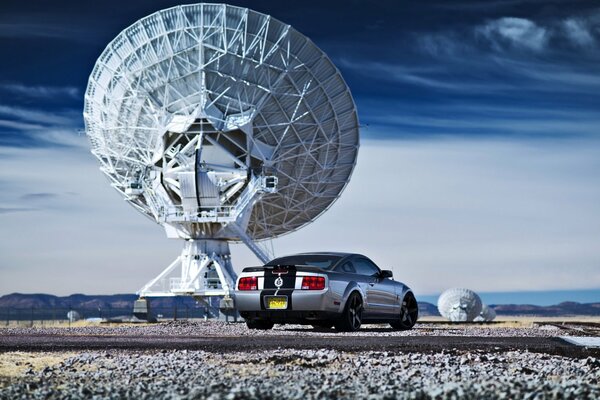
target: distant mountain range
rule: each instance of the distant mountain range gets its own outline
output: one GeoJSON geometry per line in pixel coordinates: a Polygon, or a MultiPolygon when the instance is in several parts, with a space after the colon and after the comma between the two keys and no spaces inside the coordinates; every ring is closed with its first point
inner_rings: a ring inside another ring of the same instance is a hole
{"type": "MultiPolygon", "coordinates": [[[[600,316],[600,302],[591,303],[563,302],[559,304],[550,306],[522,305],[518,304],[496,305],[490,305],[495,311],[497,315],[504,316],[537,316],[550,317],[571,316],[575,315],[582,316],[600,316]]],[[[419,311],[421,316],[438,316],[440,315],[435,305],[425,302],[419,302],[419,311]]]]}
{"type": "Polygon", "coordinates": [[[502,305],[491,305],[498,315],[503,315],[514,316],[518,315],[537,316],[566,316],[575,315],[596,316],[600,316],[600,302],[590,303],[567,302],[563,302],[557,305],[547,306],[523,305],[512,304],[502,305]]]}
{"type": "MultiPolygon", "coordinates": [[[[138,297],[134,294],[94,295],[75,294],[63,297],[46,294],[26,294],[14,293],[0,297],[0,314],[4,314],[9,310],[61,310],[93,310],[97,312],[107,312],[127,314],[131,312],[134,302],[138,297]]],[[[491,305],[498,315],[513,316],[523,315],[530,316],[566,316],[575,315],[600,316],[600,302],[591,303],[564,302],[559,304],[551,306],[521,305],[516,304],[500,305],[491,305]]],[[[158,312],[164,311],[164,314],[170,314],[177,308],[180,314],[184,311],[204,309],[205,305],[197,302],[190,297],[151,298],[152,309],[158,312]]],[[[419,302],[420,316],[434,316],[439,315],[437,308],[433,303],[419,302]]]]}
{"type": "MultiPolygon", "coordinates": [[[[14,293],[0,297],[0,321],[7,320],[48,320],[65,319],[68,312],[72,310],[77,311],[82,318],[112,318],[122,316],[131,316],[133,311],[133,305],[138,296],[134,294],[94,295],[75,294],[62,297],[45,294],[26,294],[14,293]]],[[[206,305],[196,301],[190,297],[166,297],[151,300],[152,311],[159,317],[170,318],[174,316],[196,318],[204,317],[207,311],[206,305]]],[[[218,315],[218,307],[212,306],[208,311],[211,316],[218,315]]]]}
{"type": "Polygon", "coordinates": [[[74,294],[69,296],[62,297],[46,294],[26,294],[14,293],[0,297],[0,308],[13,308],[18,309],[41,308],[71,308],[75,309],[80,308],[88,309],[107,308],[123,309],[132,307],[133,303],[138,297],[133,294],[97,295],[74,294]]]}

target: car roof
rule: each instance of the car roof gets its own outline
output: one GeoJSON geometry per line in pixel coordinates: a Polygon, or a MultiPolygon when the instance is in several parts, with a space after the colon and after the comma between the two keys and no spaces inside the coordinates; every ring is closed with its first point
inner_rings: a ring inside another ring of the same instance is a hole
{"type": "Polygon", "coordinates": [[[337,252],[303,252],[305,253],[300,253],[292,254],[280,257],[276,257],[279,258],[295,256],[314,255],[338,256],[340,257],[357,256],[361,256],[363,255],[357,253],[337,252]]]}

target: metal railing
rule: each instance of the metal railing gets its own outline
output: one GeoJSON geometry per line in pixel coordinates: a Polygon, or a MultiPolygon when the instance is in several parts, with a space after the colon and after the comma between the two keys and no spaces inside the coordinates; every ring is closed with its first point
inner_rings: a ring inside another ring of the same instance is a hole
{"type": "Polygon", "coordinates": [[[256,195],[262,189],[261,182],[261,177],[253,176],[245,189],[237,200],[234,205],[224,205],[209,207],[199,207],[193,210],[185,209],[180,205],[167,205],[151,190],[146,190],[144,196],[156,213],[160,222],[195,222],[202,223],[211,222],[215,223],[222,222],[232,222],[236,221],[240,213],[249,205],[256,195]]]}

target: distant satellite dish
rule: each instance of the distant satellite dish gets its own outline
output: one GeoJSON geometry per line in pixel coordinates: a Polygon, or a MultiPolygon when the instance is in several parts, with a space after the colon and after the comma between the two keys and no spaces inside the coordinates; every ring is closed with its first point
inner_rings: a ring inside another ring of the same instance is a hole
{"type": "Polygon", "coordinates": [[[484,304],[480,313],[474,320],[474,321],[479,322],[488,322],[492,321],[496,318],[496,314],[495,310],[484,304]]]}
{"type": "Polygon", "coordinates": [[[74,322],[80,320],[81,318],[80,314],[76,311],[72,310],[67,313],[67,318],[69,322],[74,322]]]}
{"type": "Polygon", "coordinates": [[[92,151],[112,185],[134,208],[164,227],[168,237],[185,240],[183,252],[173,263],[137,293],[142,297],[186,294],[195,296],[230,295],[236,278],[230,259],[229,242],[244,242],[264,263],[273,257],[258,241],[283,235],[307,225],[331,206],[347,185],[356,162],[359,143],[359,125],[355,106],[348,87],[332,62],[314,43],[290,26],[271,17],[248,9],[221,4],[192,4],[165,9],[143,18],[121,32],[100,55],[90,76],[85,96],[84,117],[92,151]]]}
{"type": "Polygon", "coordinates": [[[458,288],[453,288],[445,291],[441,294],[438,300],[438,310],[442,316],[453,322],[462,322],[473,321],[480,313],[482,309],[482,303],[480,297],[474,292],[468,289],[458,288]]]}

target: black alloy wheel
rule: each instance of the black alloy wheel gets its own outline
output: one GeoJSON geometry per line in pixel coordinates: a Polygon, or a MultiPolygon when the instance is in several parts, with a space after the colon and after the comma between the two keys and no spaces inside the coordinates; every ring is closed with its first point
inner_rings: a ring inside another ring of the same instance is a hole
{"type": "Polygon", "coordinates": [[[362,321],[363,304],[362,299],[359,293],[353,292],[348,299],[342,315],[335,325],[336,330],[346,332],[352,332],[356,331],[360,328],[362,321]]]}
{"type": "Polygon", "coordinates": [[[415,297],[412,292],[408,292],[405,296],[401,305],[400,315],[398,320],[390,323],[393,329],[398,330],[408,330],[412,329],[416,322],[418,317],[418,304],[415,297]]]}
{"type": "Polygon", "coordinates": [[[265,320],[249,319],[245,321],[249,329],[268,330],[273,328],[274,324],[272,321],[265,320]]]}

